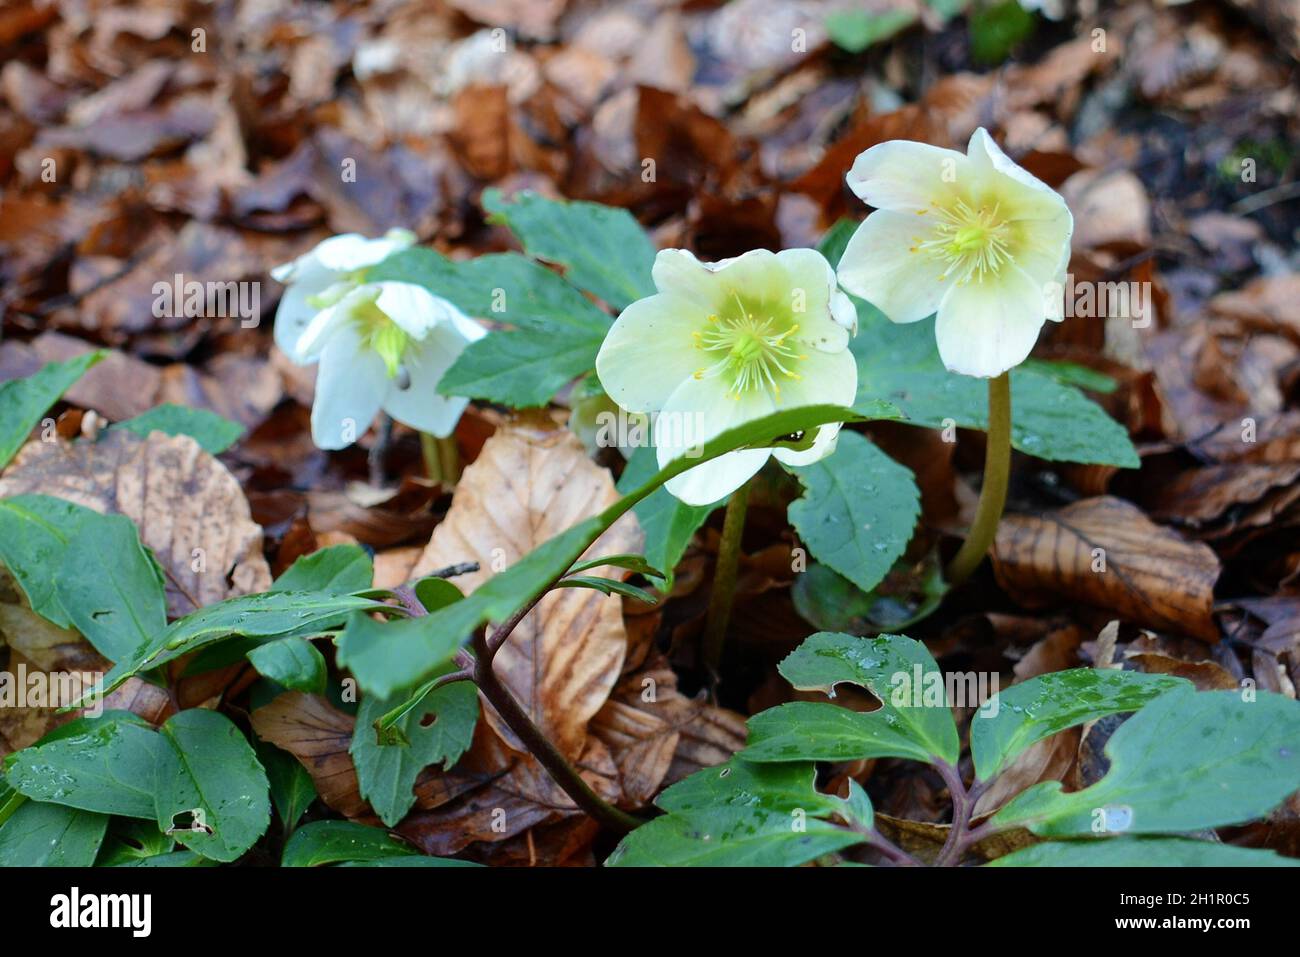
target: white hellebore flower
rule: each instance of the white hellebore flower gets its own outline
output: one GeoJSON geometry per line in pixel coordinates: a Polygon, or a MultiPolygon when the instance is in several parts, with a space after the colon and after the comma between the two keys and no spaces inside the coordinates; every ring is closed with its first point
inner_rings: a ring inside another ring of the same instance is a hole
{"type": "Polygon", "coordinates": [[[385,281],[370,283],[359,280],[360,271],[383,258],[376,253],[378,241],[341,236],[325,242],[290,266],[290,287],[285,296],[291,311],[286,315],[283,302],[277,315],[276,339],[282,350],[298,364],[320,363],[312,412],[312,440],[322,449],[341,449],[356,441],[381,409],[400,422],[438,437],[450,436],[469,399],[439,395],[436,389],[443,375],[468,344],[484,336],[486,331],[449,302],[414,284],[385,281]],[[298,275],[317,285],[324,262],[345,266],[338,249],[359,251],[351,270],[333,269],[336,278],[310,296],[295,295],[298,275]],[[308,322],[299,323],[300,304],[313,310],[308,322]]]}
{"type": "Polygon", "coordinates": [[[972,376],[995,377],[1024,361],[1032,349],[1046,317],[1058,321],[1074,221],[1063,197],[1010,160],[982,127],[972,135],[966,154],[913,141],[888,141],[859,154],[846,180],[861,199],[877,208],[854,233],[841,259],[838,278],[845,289],[871,302],[896,323],[915,322],[937,312],[936,335],[941,358],[948,370],[972,376]]]}
{"type": "MultiPolygon", "coordinates": [[[[852,405],[857,391],[857,368],[847,343],[856,326],[856,308],[837,287],[833,268],[815,249],[755,250],[717,263],[702,263],[686,250],[660,250],[652,271],[658,293],[630,304],[613,324],[597,356],[597,373],[607,394],[627,411],[654,413],[653,437],[660,466],[694,450],[723,431],[786,408],[818,404],[852,405]]],[[[817,461],[834,451],[839,425],[822,425],[811,448],[799,452],[788,448],[736,450],[687,471],[667,483],[670,492],[687,504],[710,505],[737,490],[774,455],[785,464],[802,465],[817,461]]]]}

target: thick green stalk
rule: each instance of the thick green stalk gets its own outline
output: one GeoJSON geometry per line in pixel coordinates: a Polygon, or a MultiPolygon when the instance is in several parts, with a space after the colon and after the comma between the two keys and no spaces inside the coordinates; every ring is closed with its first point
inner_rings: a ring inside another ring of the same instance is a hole
{"type": "Polygon", "coordinates": [[[454,436],[439,438],[420,431],[421,448],[427,475],[431,481],[443,483],[454,487],[460,476],[460,459],[454,436]]]}
{"type": "Polygon", "coordinates": [[[984,477],[974,522],[963,545],[946,570],[947,582],[954,586],[964,582],[980,565],[994,540],[1007,497],[1010,469],[1011,398],[1008,372],[989,380],[988,423],[984,477]]]}
{"type": "Polygon", "coordinates": [[[725,637],[731,614],[748,501],[749,483],[747,482],[733,493],[727,504],[706,620],[703,648],[706,668],[716,685],[719,674],[725,637]]]}

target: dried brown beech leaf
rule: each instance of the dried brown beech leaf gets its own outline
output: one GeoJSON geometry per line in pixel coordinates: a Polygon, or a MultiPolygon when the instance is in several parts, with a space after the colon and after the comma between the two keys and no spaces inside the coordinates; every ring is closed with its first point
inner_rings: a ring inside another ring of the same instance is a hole
{"type": "Polygon", "coordinates": [[[1128,620],[1151,627],[1186,633],[1210,641],[1218,641],[1219,632],[1212,618],[1213,589],[1221,568],[1213,551],[1149,520],[1136,506],[1110,496],[1083,500],[1060,510],[1036,515],[1009,515],[1001,522],[995,543],[994,566],[1000,586],[1031,608],[1062,598],[1113,611],[1128,620]]]}
{"type": "Polygon", "coordinates": [[[591,732],[608,746],[620,773],[623,792],[631,807],[647,806],[677,765],[675,781],[699,768],[722,763],[744,744],[744,717],[709,704],[705,701],[688,698],[677,690],[675,674],[661,657],[639,672],[625,676],[590,725],[591,732]]]}
{"type": "Polygon", "coordinates": [[[33,441],[23,448],[0,478],[0,497],[22,494],[50,494],[105,513],[121,513],[135,522],[145,545],[152,549],[165,573],[169,616],[178,617],[232,596],[267,590],[272,580],[262,552],[262,529],[251,520],[248,503],[234,475],[188,436],[170,437],[156,431],[144,439],[129,431],[114,429],[97,441],[53,442],[33,441]]]}
{"type": "Polygon", "coordinates": [[[321,798],[328,806],[350,818],[371,816],[369,805],[360,795],[357,775],[349,752],[355,721],[352,717],[335,708],[321,696],[289,691],[251,713],[251,724],[258,737],[293,755],[309,773],[321,798]]]}
{"type": "MultiPolygon", "coordinates": [[[[466,593],[559,533],[612,504],[618,497],[609,472],[593,464],[573,432],[517,423],[499,430],[484,446],[477,460],[464,471],[451,507],[412,573],[414,578],[459,562],[478,561],[480,571],[456,579],[466,593]]],[[[568,757],[582,754],[588,720],[603,706],[618,678],[627,646],[620,598],[581,587],[554,590],[521,622],[495,659],[495,671],[534,721],[568,757]]],[[[639,551],[640,535],[630,512],[597,541],[587,553],[591,557],[639,551]]],[[[484,707],[488,719],[509,745],[519,751],[523,747],[490,707],[484,707]]],[[[583,574],[596,576],[618,576],[616,569],[596,568],[583,574]]]]}

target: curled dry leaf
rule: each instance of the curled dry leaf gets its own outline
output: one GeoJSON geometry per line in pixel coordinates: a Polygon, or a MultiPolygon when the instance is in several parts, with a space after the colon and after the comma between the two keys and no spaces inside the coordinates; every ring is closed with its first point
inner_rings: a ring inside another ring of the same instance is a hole
{"type": "Polygon", "coordinates": [[[1034,608],[1062,598],[1116,612],[1125,619],[1154,628],[1177,631],[1215,642],[1219,632],[1212,618],[1213,589],[1221,568],[1215,553],[1203,544],[1189,542],[1173,531],[1151,522],[1138,508],[1122,500],[1107,496],[1080,501],[1060,510],[1034,515],[1005,516],[997,535],[994,552],[995,573],[1002,587],[1023,603],[1034,608]]]}
{"type": "MultiPolygon", "coordinates": [[[[609,473],[589,460],[580,441],[569,431],[516,423],[497,432],[485,445],[477,460],[464,471],[451,508],[412,573],[414,578],[459,562],[478,561],[480,570],[455,581],[467,593],[544,542],[613,503],[618,497],[609,473]]],[[[588,720],[603,706],[619,676],[627,645],[620,598],[581,587],[555,590],[524,618],[495,659],[495,671],[530,716],[569,758],[582,754],[588,720]]],[[[601,537],[586,554],[591,557],[639,551],[640,533],[630,512],[601,537]]],[[[492,726],[513,749],[523,751],[522,746],[489,706],[484,711],[492,726]]],[[[583,573],[594,576],[619,576],[619,570],[602,567],[583,573]]]]}
{"type": "Polygon", "coordinates": [[[270,569],[262,554],[262,530],[250,517],[249,505],[235,477],[188,436],[170,437],[155,431],[144,439],[127,430],[112,429],[97,442],[31,442],[20,452],[0,478],[0,497],[37,493],[59,497],[102,512],[123,514],[137,524],[142,542],[153,550],[165,574],[168,615],[178,617],[235,595],[267,590],[271,582],[270,569]]]}

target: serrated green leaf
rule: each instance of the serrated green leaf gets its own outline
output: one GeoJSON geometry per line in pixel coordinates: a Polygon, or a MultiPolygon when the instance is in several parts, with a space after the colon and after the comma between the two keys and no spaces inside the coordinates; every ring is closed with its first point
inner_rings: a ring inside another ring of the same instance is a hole
{"type": "Polygon", "coordinates": [[[249,651],[247,657],[260,674],[289,689],[316,694],[322,693],[325,687],[327,667],[323,654],[309,641],[298,636],[270,641],[249,651]]]}
{"type": "Polygon", "coordinates": [[[166,403],[150,409],[140,415],[116,424],[111,428],[128,430],[142,437],[147,437],[151,431],[159,431],[169,436],[184,435],[191,437],[208,453],[216,455],[224,451],[238,441],[245,431],[243,426],[208,410],[166,403]]]}
{"type": "Polygon", "coordinates": [[[49,408],[91,367],[100,361],[107,353],[102,350],[95,350],[63,362],[50,362],[29,377],[0,383],[0,469],[7,465],[49,408]]]}
{"type": "Polygon", "coordinates": [[[1101,838],[1043,842],[1014,852],[989,862],[990,867],[1263,867],[1300,867],[1300,860],[1283,857],[1270,850],[1242,848],[1213,842],[1178,838],[1136,838],[1101,838]]]}
{"type": "Polygon", "coordinates": [[[343,544],[324,548],[300,557],[274,581],[269,591],[274,592],[294,591],[333,594],[353,594],[371,588],[373,581],[373,562],[370,555],[358,545],[343,544]]]}
{"type": "Polygon", "coordinates": [[[923,692],[934,685],[944,688],[942,675],[925,645],[904,636],[888,635],[866,638],[840,633],[820,632],[811,636],[778,666],[780,673],[798,689],[832,693],[840,682],[864,687],[883,702],[880,709],[865,714],[818,703],[796,703],[755,716],[750,722],[750,742],[743,754],[748,760],[795,760],[801,747],[813,750],[803,760],[823,760],[822,754],[867,751],[859,757],[896,756],[930,762],[936,758],[955,764],[959,756],[959,739],[945,695],[940,703],[932,704],[923,692]],[[843,741],[830,741],[828,735],[841,734],[843,741]]]}
{"type": "Polygon", "coordinates": [[[58,498],[42,495],[20,495],[0,500],[0,560],[22,590],[33,611],[60,627],[67,628],[72,624],[57,598],[58,574],[68,542],[78,534],[84,522],[102,517],[96,511],[58,498]]]}
{"type": "Polygon", "coordinates": [[[815,562],[795,578],[791,593],[792,600],[799,615],[820,630],[865,634],[898,631],[926,618],[939,606],[948,590],[936,555],[932,553],[917,563],[896,562],[884,581],[870,592],[865,592],[826,566],[815,562]]]}
{"type": "Polygon", "coordinates": [[[649,866],[769,867],[794,867],[862,841],[861,835],[822,820],[785,812],[745,807],[721,806],[669,814],[651,821],[628,834],[606,861],[606,866],[640,867],[649,866]]]}
{"type": "Polygon", "coordinates": [[[1027,680],[1002,691],[976,711],[971,720],[970,743],[977,779],[988,781],[1026,748],[1035,742],[1073,726],[1110,714],[1136,711],[1163,693],[1189,684],[1182,679],[1171,676],[1118,670],[1081,668],[1045,674],[1027,680]]]}
{"type": "Polygon", "coordinates": [[[318,821],[304,825],[286,843],[281,860],[281,867],[313,867],[348,861],[364,861],[385,858],[414,856],[419,853],[412,847],[380,829],[346,821],[318,821]]]}
{"type": "Polygon", "coordinates": [[[737,448],[782,445],[786,436],[808,431],[831,421],[857,421],[857,414],[839,407],[824,405],[785,410],[728,430],[705,444],[698,457],[676,459],[645,484],[595,516],[590,517],[544,543],[500,573],[493,576],[463,600],[420,618],[371,628],[349,626],[338,640],[338,664],[351,670],[365,692],[389,698],[400,690],[422,686],[476,628],[490,620],[502,621],[543,592],[549,584],[563,575],[609,526],[640,501],[676,475],[737,448]]]}
{"type": "Polygon", "coordinates": [[[494,221],[503,222],[514,232],[529,255],[564,266],[566,279],[619,309],[656,291],[650,274],[656,251],[646,232],[631,214],[624,209],[587,202],[551,200],[531,192],[519,192],[507,201],[497,189],[484,190],[482,199],[483,207],[494,221]]]}
{"type": "Polygon", "coordinates": [[[107,828],[109,816],[50,803],[24,801],[0,828],[0,867],[88,867],[93,865],[107,828]]]}
{"type": "Polygon", "coordinates": [[[835,453],[818,462],[802,467],[786,467],[803,484],[804,494],[789,506],[788,517],[811,554],[865,591],[870,591],[886,576],[895,561],[905,551],[920,513],[920,494],[910,470],[897,463],[859,433],[841,431],[835,453]]]}
{"type": "Polygon", "coordinates": [[[607,596],[617,594],[621,596],[628,597],[649,605],[657,604],[658,599],[646,590],[619,580],[596,576],[567,576],[556,583],[556,588],[565,587],[586,588],[596,590],[607,596]]]}
{"type": "Polygon", "coordinates": [[[1300,786],[1300,702],[1262,691],[1254,701],[1243,701],[1239,691],[1198,692],[1178,688],[1161,695],[1120,726],[1105,745],[1111,768],[1101,780],[1079,792],[1063,793],[1060,782],[1044,782],[1028,789],[1003,807],[992,819],[999,825],[1024,826],[1043,836],[1086,835],[1097,832],[1142,834],[1184,832],[1239,823],[1264,816],[1300,786]]]}
{"type": "Polygon", "coordinates": [[[643,556],[634,554],[613,555],[603,556],[578,562],[570,568],[569,575],[574,575],[589,569],[607,566],[623,568],[648,577],[664,578],[666,574],[649,564],[643,556]]]}
{"type": "Polygon", "coordinates": [[[405,816],[415,801],[413,786],[420,773],[429,766],[439,764],[449,771],[469,747],[479,715],[477,687],[467,681],[457,681],[432,690],[391,726],[403,743],[380,743],[374,723],[399,704],[400,700],[364,697],[359,708],[350,753],[356,768],[362,796],[369,801],[386,825],[394,826],[405,816]]]}
{"type": "Polygon", "coordinates": [[[225,862],[235,861],[257,841],[268,827],[270,819],[269,786],[265,772],[241,731],[219,712],[193,708],[175,714],[159,729],[168,746],[160,751],[154,783],[156,822],[164,832],[178,824],[178,816],[205,824],[211,831],[183,829],[172,832],[179,843],[210,859],[225,862]]]}
{"type": "Polygon", "coordinates": [[[152,787],[158,759],[164,744],[157,733],[138,717],[108,713],[97,719],[78,719],[71,733],[47,737],[43,742],[9,755],[4,763],[6,781],[17,791],[36,801],[49,802],[98,813],[154,820],[155,814],[152,787]]]}
{"type": "Polygon", "coordinates": [[[654,801],[664,811],[676,813],[728,806],[786,813],[801,808],[814,817],[831,815],[840,811],[843,803],[838,798],[818,792],[815,787],[815,766],[811,763],[757,764],[736,756],[724,764],[696,772],[666,789],[654,801]]]}
{"type": "Polygon", "coordinates": [[[126,660],[165,630],[167,623],[163,573],[151,553],[141,543],[136,525],[123,515],[98,515],[83,520],[79,530],[66,545],[57,575],[57,599],[72,625],[104,656],[114,662],[126,660]]]}
{"type": "Polygon", "coordinates": [[[569,382],[594,368],[596,356],[603,341],[604,333],[575,333],[559,328],[550,330],[495,331],[468,345],[440,381],[438,391],[444,395],[460,396],[494,402],[516,408],[525,408],[546,405],[555,394],[569,382]]]}

